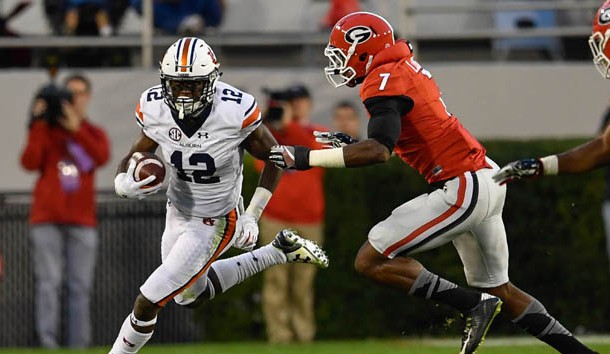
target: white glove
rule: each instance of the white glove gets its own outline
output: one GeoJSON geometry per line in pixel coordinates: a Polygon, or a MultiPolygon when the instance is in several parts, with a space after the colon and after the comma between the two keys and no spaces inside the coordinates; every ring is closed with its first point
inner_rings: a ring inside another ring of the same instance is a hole
{"type": "Polygon", "coordinates": [[[142,199],[147,196],[155,193],[162,187],[162,183],[151,187],[142,188],[142,187],[155,180],[156,176],[152,175],[140,181],[135,181],[134,177],[134,172],[136,165],[135,161],[130,160],[128,168],[126,172],[120,173],[116,176],[114,180],[115,192],[119,197],[131,199],[142,199]]]}
{"type": "Polygon", "coordinates": [[[234,246],[235,247],[248,252],[252,250],[255,246],[258,239],[259,230],[257,220],[254,215],[252,215],[246,212],[239,217],[237,221],[237,226],[236,228],[237,234],[234,246]]]}

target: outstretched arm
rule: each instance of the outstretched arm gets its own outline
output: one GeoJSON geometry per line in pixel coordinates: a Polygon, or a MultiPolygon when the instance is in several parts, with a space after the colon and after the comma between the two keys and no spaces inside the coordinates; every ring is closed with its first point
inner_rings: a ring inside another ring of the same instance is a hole
{"type": "Polygon", "coordinates": [[[523,178],[529,178],[542,175],[573,174],[578,173],[587,172],[610,163],[610,126],[603,133],[594,139],[565,152],[540,158],[532,158],[524,159],[512,162],[503,167],[494,177],[494,180],[502,184],[523,178]]]}
{"type": "Polygon", "coordinates": [[[297,146],[277,146],[272,149],[270,159],[278,166],[282,168],[295,168],[300,171],[314,167],[353,167],[364,166],[384,162],[388,160],[400,135],[401,129],[401,117],[412,109],[414,103],[409,97],[399,96],[391,96],[389,97],[375,97],[367,99],[364,103],[371,116],[368,127],[368,139],[339,148],[319,150],[311,150],[305,147],[297,146]]]}
{"type": "Polygon", "coordinates": [[[594,139],[572,149],[566,152],[561,153],[557,155],[558,163],[558,174],[569,174],[587,172],[607,164],[610,160],[610,126],[599,136],[594,139]]]}

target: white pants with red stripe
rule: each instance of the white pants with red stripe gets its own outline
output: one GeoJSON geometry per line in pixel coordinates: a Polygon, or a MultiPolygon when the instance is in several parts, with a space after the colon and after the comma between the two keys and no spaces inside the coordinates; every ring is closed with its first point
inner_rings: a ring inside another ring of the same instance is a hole
{"type": "Polygon", "coordinates": [[[452,240],[462,261],[468,285],[475,287],[494,287],[508,282],[508,259],[509,255],[505,229],[502,218],[502,213],[507,187],[499,185],[493,181],[492,177],[499,167],[488,158],[488,163],[493,167],[463,174],[446,182],[443,188],[419,196],[396,208],[389,217],[373,227],[368,236],[370,244],[380,253],[389,258],[393,258],[400,254],[408,255],[438,247],[452,240]]]}
{"type": "Polygon", "coordinates": [[[150,301],[163,307],[170,300],[175,297],[177,302],[182,301],[181,294],[196,282],[200,277],[205,276],[212,262],[231,247],[234,241],[234,236],[237,217],[237,213],[235,209],[223,217],[217,218],[204,218],[188,216],[177,210],[172,204],[168,203],[166,215],[166,223],[161,245],[162,264],[154,271],[140,288],[141,293],[150,301]]]}

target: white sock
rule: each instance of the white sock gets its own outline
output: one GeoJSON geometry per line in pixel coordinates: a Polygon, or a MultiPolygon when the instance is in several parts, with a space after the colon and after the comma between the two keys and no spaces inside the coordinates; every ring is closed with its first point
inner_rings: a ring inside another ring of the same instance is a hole
{"type": "Polygon", "coordinates": [[[238,284],[250,277],[272,266],[286,263],[287,259],[284,253],[280,250],[269,244],[252,251],[230,258],[215,261],[211,266],[208,275],[208,289],[211,300],[215,294],[223,293],[233,286],[238,284]]]}
{"type": "Polygon", "coordinates": [[[137,353],[146,343],[152,336],[154,332],[146,333],[141,333],[136,331],[131,324],[131,313],[125,320],[121,328],[118,336],[109,354],[128,354],[137,353]]]}

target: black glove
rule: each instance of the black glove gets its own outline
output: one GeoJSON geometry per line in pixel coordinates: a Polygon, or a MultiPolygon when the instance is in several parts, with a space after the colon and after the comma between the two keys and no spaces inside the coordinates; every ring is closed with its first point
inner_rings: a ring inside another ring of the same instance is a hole
{"type": "Polygon", "coordinates": [[[319,143],[323,144],[328,148],[339,148],[347,145],[352,144],[357,142],[357,140],[353,138],[349,135],[339,132],[328,132],[314,131],[315,140],[319,143]]]}

